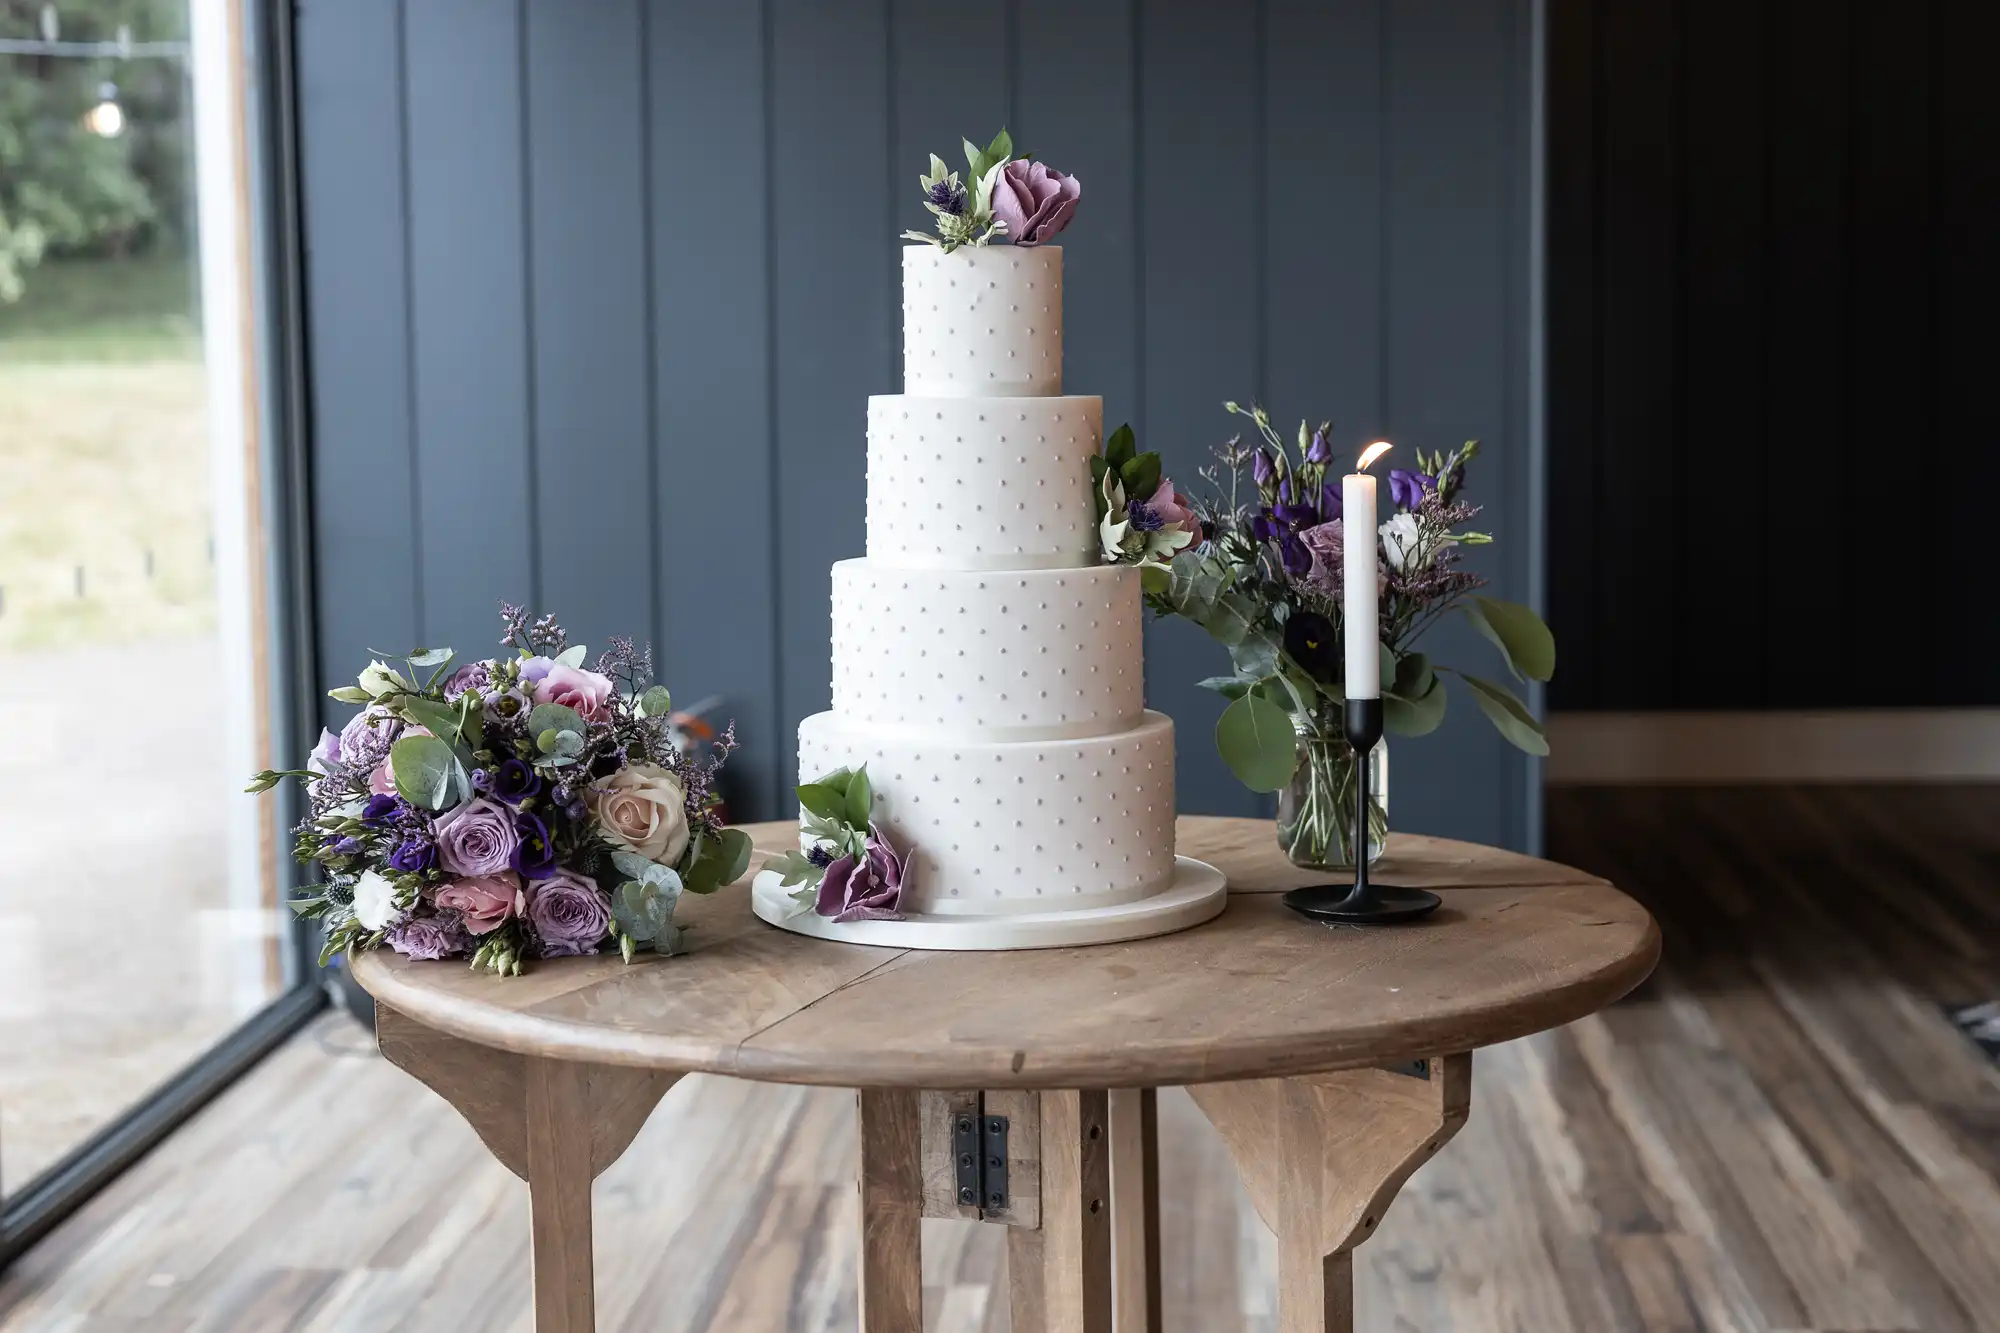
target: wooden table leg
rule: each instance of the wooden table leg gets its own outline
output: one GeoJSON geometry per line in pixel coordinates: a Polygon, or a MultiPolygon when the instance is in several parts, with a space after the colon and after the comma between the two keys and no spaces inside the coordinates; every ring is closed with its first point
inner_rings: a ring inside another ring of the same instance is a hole
{"type": "Polygon", "coordinates": [[[1279,1257],[1279,1333],[1352,1333],[1354,1326],[1352,1248],[1372,1234],[1407,1177],[1459,1129],[1469,1110],[1471,1056],[1463,1054],[1425,1061],[1421,1076],[1381,1069],[1359,1069],[1324,1075],[1192,1087],[1189,1092],[1227,1144],[1255,1208],[1277,1236],[1279,1257]]]}
{"type": "Polygon", "coordinates": [[[1107,1095],[1104,1091],[1062,1091],[1041,1093],[1040,1229],[1008,1229],[1011,1326],[1023,1333],[1112,1333],[1110,1147],[1107,1095]]]}
{"type": "Polygon", "coordinates": [[[1112,1220],[1113,1322],[1115,1333],[1160,1333],[1162,1317],[1160,1303],[1157,1092],[1153,1089],[1109,1091],[1110,1179],[1112,1220]]]}
{"type": "Polygon", "coordinates": [[[862,1090],[859,1095],[861,1241],[859,1251],[860,1333],[922,1333],[921,1219],[924,1211],[919,1092],[898,1090],[862,1090]]]}
{"type": "Polygon", "coordinates": [[[625,1151],[660,1098],[680,1078],[676,1073],[530,1058],[485,1047],[431,1030],[378,1002],[377,1039],[384,1056],[446,1099],[466,1120],[505,1168],[527,1181],[530,1188],[536,1333],[594,1333],[590,1183],[625,1151]]]}

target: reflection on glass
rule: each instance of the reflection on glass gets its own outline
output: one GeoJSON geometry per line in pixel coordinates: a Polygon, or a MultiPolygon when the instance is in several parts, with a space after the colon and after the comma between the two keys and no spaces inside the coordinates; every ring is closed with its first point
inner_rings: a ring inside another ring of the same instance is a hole
{"type": "Polygon", "coordinates": [[[243,687],[255,617],[242,514],[217,513],[216,496],[242,503],[248,429],[244,393],[216,394],[215,383],[245,383],[238,313],[203,320],[201,291],[242,291],[236,227],[209,202],[236,173],[236,127],[204,111],[202,80],[237,76],[230,63],[198,59],[201,26],[223,12],[220,0],[0,0],[0,812],[0,1192],[13,1192],[179,1069],[276,993],[283,979],[270,859],[238,811],[242,735],[258,733],[263,695],[243,687]]]}

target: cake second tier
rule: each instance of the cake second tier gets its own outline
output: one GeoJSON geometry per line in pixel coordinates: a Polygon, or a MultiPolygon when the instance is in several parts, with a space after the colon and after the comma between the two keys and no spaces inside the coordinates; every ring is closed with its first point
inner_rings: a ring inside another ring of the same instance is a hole
{"type": "Polygon", "coordinates": [[[854,558],[832,566],[832,701],[843,723],[885,734],[973,740],[1035,740],[1101,735],[1136,727],[1143,711],[1142,594],[1137,570],[1124,566],[1008,571],[910,570],[854,558]]]}

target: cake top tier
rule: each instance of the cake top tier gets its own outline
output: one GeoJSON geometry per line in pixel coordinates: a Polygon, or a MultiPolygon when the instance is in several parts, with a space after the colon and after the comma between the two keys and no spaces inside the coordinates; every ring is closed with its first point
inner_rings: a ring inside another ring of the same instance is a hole
{"type": "Polygon", "coordinates": [[[928,245],[914,245],[903,251],[904,387],[908,394],[932,397],[1034,397],[1062,393],[1062,250],[1058,246],[973,245],[948,251],[928,245]]]}

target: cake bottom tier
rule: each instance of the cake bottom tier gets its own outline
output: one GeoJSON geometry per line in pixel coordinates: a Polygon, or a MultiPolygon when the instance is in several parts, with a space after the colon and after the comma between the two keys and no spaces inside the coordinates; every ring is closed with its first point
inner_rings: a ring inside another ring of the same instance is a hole
{"type": "Polygon", "coordinates": [[[940,915],[998,915],[1087,909],[1134,901],[1165,890],[1174,877],[1174,723],[1164,715],[1149,710],[1134,729],[1097,737],[1051,741],[965,742],[888,737],[843,723],[839,713],[816,713],[799,725],[799,756],[802,781],[842,767],[869,766],[877,820],[911,859],[905,910],[940,915]]]}

